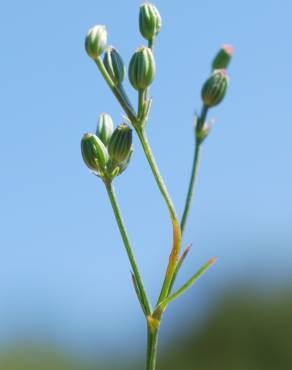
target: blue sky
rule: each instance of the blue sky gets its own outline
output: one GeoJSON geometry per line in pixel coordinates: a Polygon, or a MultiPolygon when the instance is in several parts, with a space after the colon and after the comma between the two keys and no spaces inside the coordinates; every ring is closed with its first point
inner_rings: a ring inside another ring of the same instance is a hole
{"type": "MultiPolygon", "coordinates": [[[[93,64],[84,51],[84,38],[88,28],[98,23],[107,25],[110,44],[118,48],[125,61],[129,61],[134,50],[144,42],[138,32],[137,18],[140,1],[57,1],[43,2],[29,0],[7,2],[1,5],[0,25],[1,57],[0,111],[1,129],[0,161],[1,175],[0,292],[0,342],[6,344],[26,336],[47,337],[74,348],[94,348],[97,342],[101,351],[119,346],[125,335],[142,349],[140,334],[144,333],[144,324],[130,281],[129,266],[104,188],[85,168],[80,153],[80,139],[84,132],[94,131],[98,115],[103,112],[111,113],[116,124],[121,123],[121,110],[93,64]]],[[[178,211],[182,212],[193,152],[192,120],[194,111],[200,109],[200,89],[210,70],[210,62],[221,44],[228,43],[235,45],[235,55],[230,70],[231,81],[227,99],[210,114],[217,119],[214,130],[204,145],[196,198],[185,237],[185,244],[193,242],[194,248],[179,279],[180,283],[211,256],[218,255],[220,260],[217,266],[188,293],[169,310],[164,335],[175,330],[178,316],[189,308],[198,313],[225,285],[246,279],[263,284],[287,281],[291,278],[292,209],[291,140],[291,84],[290,69],[292,61],[290,16],[292,7],[288,0],[278,1],[162,1],[155,1],[163,17],[163,27],[156,46],[157,76],[151,91],[154,101],[148,132],[158,162],[178,211]]],[[[166,208],[161,199],[138,143],[135,137],[135,153],[128,169],[116,182],[118,195],[146,284],[153,300],[158,293],[169,253],[171,230],[166,208]]],[[[130,97],[135,101],[135,93],[126,81],[130,97]]]]}

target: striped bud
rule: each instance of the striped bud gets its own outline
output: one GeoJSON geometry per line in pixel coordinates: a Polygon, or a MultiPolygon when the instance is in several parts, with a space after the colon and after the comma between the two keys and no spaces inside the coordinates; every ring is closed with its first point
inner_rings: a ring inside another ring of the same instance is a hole
{"type": "Polygon", "coordinates": [[[132,143],[132,131],[130,127],[126,124],[122,124],[117,127],[114,131],[109,142],[108,149],[109,154],[111,158],[119,163],[121,163],[125,161],[128,157],[131,151],[132,143]]]}
{"type": "Polygon", "coordinates": [[[86,36],[85,43],[85,48],[89,56],[93,59],[97,59],[104,51],[106,47],[107,43],[107,31],[105,26],[101,25],[96,25],[89,30],[86,36]]]}
{"type": "Polygon", "coordinates": [[[233,55],[233,47],[229,45],[223,45],[222,47],[216,55],[213,61],[212,66],[212,70],[221,69],[226,69],[230,63],[231,60],[233,55]]]}
{"type": "Polygon", "coordinates": [[[99,116],[99,120],[97,129],[96,134],[98,136],[105,146],[107,146],[111,136],[113,132],[113,121],[110,115],[106,113],[104,113],[99,116]]]}
{"type": "Polygon", "coordinates": [[[129,69],[129,79],[133,87],[137,90],[143,90],[147,88],[153,81],[155,76],[156,68],[154,57],[151,49],[143,46],[137,50],[132,57],[130,62],[129,69]]]}
{"type": "Polygon", "coordinates": [[[142,35],[146,40],[151,41],[157,36],[160,31],[162,24],[162,20],[159,12],[155,6],[153,4],[149,3],[145,3],[140,6],[139,20],[139,25],[140,31],[142,35]]]}
{"type": "Polygon", "coordinates": [[[119,169],[119,174],[121,174],[128,166],[132,155],[134,150],[133,146],[132,146],[128,155],[126,159],[121,163],[120,162],[119,169]]]}
{"type": "Polygon", "coordinates": [[[107,163],[108,159],[108,154],[106,149],[104,145],[100,139],[95,135],[90,133],[86,133],[83,137],[81,141],[81,150],[83,159],[88,168],[96,172],[104,169],[107,163]]]}
{"type": "Polygon", "coordinates": [[[117,50],[112,47],[110,47],[106,50],[103,61],[106,69],[112,80],[117,87],[122,84],[123,81],[125,76],[125,67],[122,59],[117,50]]]}
{"type": "Polygon", "coordinates": [[[217,105],[222,101],[225,96],[227,90],[228,84],[228,76],[226,70],[222,69],[220,70],[215,70],[209,79],[204,83],[201,94],[202,99],[206,107],[213,107],[217,105]]]}

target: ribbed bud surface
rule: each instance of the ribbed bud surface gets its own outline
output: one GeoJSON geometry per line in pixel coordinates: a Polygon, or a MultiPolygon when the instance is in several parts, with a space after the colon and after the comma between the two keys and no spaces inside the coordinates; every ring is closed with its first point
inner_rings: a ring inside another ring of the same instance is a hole
{"type": "Polygon", "coordinates": [[[154,57],[152,51],[148,48],[143,46],[136,51],[132,57],[130,62],[129,69],[129,79],[133,87],[137,90],[143,90],[147,88],[153,81],[155,76],[156,68],[154,57]]]}
{"type": "Polygon", "coordinates": [[[88,54],[91,58],[96,59],[103,53],[107,45],[107,31],[105,26],[101,25],[96,25],[89,30],[86,36],[85,43],[85,48],[88,54]]]}
{"type": "Polygon", "coordinates": [[[103,61],[106,69],[112,80],[116,86],[119,86],[123,82],[125,75],[125,66],[121,57],[117,51],[117,50],[112,47],[110,47],[106,50],[103,61]]]}
{"type": "Polygon", "coordinates": [[[109,142],[108,149],[108,150],[110,157],[120,163],[126,160],[128,157],[130,153],[132,145],[132,132],[131,128],[127,125],[125,124],[121,124],[123,125],[118,126],[114,131],[109,142]]]}
{"type": "Polygon", "coordinates": [[[98,125],[96,134],[98,136],[105,146],[107,146],[111,136],[113,132],[113,121],[110,115],[106,113],[104,113],[100,115],[98,125]]]}
{"type": "Polygon", "coordinates": [[[150,41],[157,36],[160,31],[162,24],[162,20],[160,14],[158,10],[153,4],[149,3],[145,3],[140,6],[139,20],[139,25],[140,31],[142,35],[145,39],[150,41]]]}
{"type": "Polygon", "coordinates": [[[219,104],[224,98],[227,90],[228,84],[228,76],[226,70],[222,69],[224,70],[215,70],[211,76],[205,83],[203,86],[201,94],[202,95],[202,99],[206,107],[213,107],[219,104]]]}
{"type": "Polygon", "coordinates": [[[102,142],[96,135],[90,133],[86,133],[83,137],[81,141],[81,150],[83,159],[88,168],[96,172],[97,172],[105,168],[108,158],[107,150],[102,142]]]}

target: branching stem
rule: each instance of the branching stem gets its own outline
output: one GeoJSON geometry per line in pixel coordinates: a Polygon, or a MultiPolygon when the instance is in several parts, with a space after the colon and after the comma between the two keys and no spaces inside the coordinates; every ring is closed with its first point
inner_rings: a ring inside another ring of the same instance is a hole
{"type": "Polygon", "coordinates": [[[152,310],[151,305],[146,293],[141,275],[136,261],[130,241],[128,235],[122,216],[117,199],[113,185],[110,181],[104,181],[107,191],[114,213],[124,244],[135,278],[141,297],[144,309],[147,314],[151,316],[152,310]]]}
{"type": "Polygon", "coordinates": [[[158,301],[159,302],[165,298],[168,294],[172,279],[176,266],[178,259],[181,247],[181,232],[179,223],[173,203],[157,165],[149,143],[145,130],[143,129],[135,129],[138,135],[147,159],[160,191],[167,205],[168,210],[171,218],[173,229],[173,244],[165,277],[161,292],[158,301]]]}

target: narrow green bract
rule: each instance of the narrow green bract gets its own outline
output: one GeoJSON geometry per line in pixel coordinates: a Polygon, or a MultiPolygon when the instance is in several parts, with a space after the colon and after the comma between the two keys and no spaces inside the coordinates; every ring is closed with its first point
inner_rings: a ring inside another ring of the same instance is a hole
{"type": "Polygon", "coordinates": [[[153,4],[149,3],[145,3],[140,6],[139,20],[139,25],[140,31],[142,35],[146,40],[150,41],[154,39],[158,34],[160,31],[162,24],[162,20],[160,14],[158,10],[153,4]]]}
{"type": "Polygon", "coordinates": [[[226,70],[222,69],[224,70],[215,70],[211,77],[207,80],[203,86],[201,96],[202,94],[202,99],[206,107],[213,107],[219,104],[224,98],[227,90],[228,84],[228,76],[226,70]]]}
{"type": "Polygon", "coordinates": [[[90,133],[86,133],[83,137],[81,141],[81,150],[83,159],[88,168],[96,172],[104,169],[107,163],[108,159],[108,154],[106,149],[104,145],[100,139],[95,135],[90,133]]]}
{"type": "Polygon", "coordinates": [[[229,65],[231,61],[233,53],[233,47],[230,45],[223,45],[222,47],[216,55],[212,63],[212,70],[222,69],[226,69],[229,65]]]}
{"type": "Polygon", "coordinates": [[[105,146],[107,146],[111,136],[113,132],[113,121],[110,115],[106,113],[104,113],[100,115],[97,129],[96,134],[98,136],[105,146]]]}
{"type": "Polygon", "coordinates": [[[147,88],[153,81],[155,77],[156,69],[155,60],[152,52],[150,48],[143,46],[136,51],[132,57],[130,62],[129,69],[129,79],[133,87],[137,90],[143,90],[147,88]]]}
{"type": "Polygon", "coordinates": [[[124,162],[129,156],[132,146],[132,132],[131,128],[127,125],[125,124],[121,124],[123,125],[118,126],[114,131],[109,142],[108,149],[109,154],[111,158],[120,163],[124,162]]]}
{"type": "Polygon", "coordinates": [[[95,60],[96,59],[103,53],[106,47],[107,43],[107,31],[105,26],[101,25],[97,25],[89,29],[89,30],[86,36],[85,43],[85,48],[88,54],[91,58],[95,60]]]}
{"type": "Polygon", "coordinates": [[[109,75],[114,83],[117,87],[122,84],[123,81],[125,76],[125,66],[121,57],[117,51],[117,50],[112,47],[109,47],[106,51],[103,59],[104,65],[109,75]]]}

